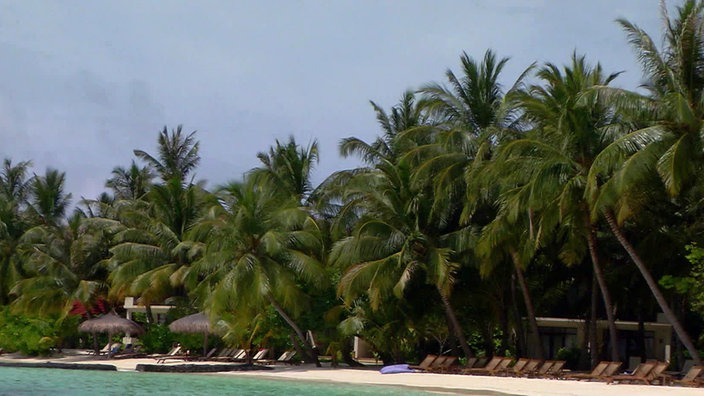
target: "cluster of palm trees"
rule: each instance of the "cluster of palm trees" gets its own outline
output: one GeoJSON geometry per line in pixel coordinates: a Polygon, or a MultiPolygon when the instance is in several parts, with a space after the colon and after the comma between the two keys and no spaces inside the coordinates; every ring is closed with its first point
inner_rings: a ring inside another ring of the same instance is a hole
{"type": "Polygon", "coordinates": [[[616,318],[652,319],[661,310],[690,356],[699,364],[699,355],[689,331],[700,331],[701,317],[687,307],[687,296],[661,287],[658,278],[690,276],[685,246],[701,240],[704,145],[704,2],[685,0],[672,17],[663,6],[664,44],[659,48],[645,31],[625,20],[619,20],[644,70],[643,89],[631,91],[610,86],[617,77],[575,53],[568,65],[530,65],[507,90],[501,83],[507,60],[488,50],[480,60],[462,53],[460,74],[448,69],[445,84],[432,83],[405,93],[389,111],[372,102],[382,134],[371,143],[352,137],[341,140],[340,154],[360,158],[361,167],[334,173],[314,187],[310,177],[318,158],[317,143],[302,147],[293,138],[257,155],[260,163],[242,179],[209,191],[192,177],[200,158],[194,133],[185,134],[181,127],[159,133],[157,156],[135,149],[136,163],[115,169],[105,186],[110,190],[94,200],[82,199],[73,215],[66,216],[71,196],[63,191],[64,174],[50,169],[42,176],[29,176],[30,163],[5,160],[0,178],[0,302],[22,312],[66,314],[77,300],[88,305],[100,298],[117,303],[132,295],[147,307],[167,300],[205,311],[213,318],[229,317],[232,335],[249,333],[266,312],[275,312],[290,329],[293,342],[315,361],[316,352],[303,330],[333,322],[337,328],[330,340],[360,335],[386,360],[400,360],[423,348],[450,347],[469,357],[479,352],[524,353],[529,342],[542,354],[536,316],[549,314],[587,317],[593,347],[598,317],[609,321],[609,351],[591,348],[593,362],[603,353],[618,361],[616,318]]]}

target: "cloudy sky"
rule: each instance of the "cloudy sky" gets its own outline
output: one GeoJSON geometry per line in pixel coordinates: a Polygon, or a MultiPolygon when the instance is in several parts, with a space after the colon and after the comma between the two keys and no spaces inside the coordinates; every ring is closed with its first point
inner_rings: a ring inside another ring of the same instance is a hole
{"type": "Polygon", "coordinates": [[[600,61],[607,72],[626,70],[616,84],[636,88],[642,76],[624,35],[613,20],[623,16],[658,37],[661,24],[657,0],[366,0],[168,1],[70,1],[0,0],[0,157],[33,161],[35,172],[42,174],[47,166],[67,172],[67,188],[75,198],[97,196],[114,166],[129,166],[135,148],[155,153],[157,134],[166,124],[170,129],[182,123],[186,131],[198,130],[202,160],[196,176],[212,185],[237,178],[257,164],[256,153],[293,134],[302,145],[318,139],[322,156],[314,177],[317,183],[334,170],[352,167],[357,162],[339,158],[337,146],[341,138],[353,135],[371,141],[378,131],[369,99],[390,108],[404,92],[432,81],[442,82],[446,68],[457,70],[462,50],[479,59],[488,47],[511,59],[503,77],[507,86],[533,61],[564,64],[574,49],[593,62],[600,61]]]}

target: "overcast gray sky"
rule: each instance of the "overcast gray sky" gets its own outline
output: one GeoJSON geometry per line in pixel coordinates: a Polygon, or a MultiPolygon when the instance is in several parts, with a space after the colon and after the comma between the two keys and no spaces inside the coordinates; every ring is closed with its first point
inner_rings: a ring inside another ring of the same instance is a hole
{"type": "Polygon", "coordinates": [[[317,138],[322,157],[314,176],[316,183],[335,170],[352,167],[356,162],[339,158],[337,146],[341,138],[353,135],[370,141],[379,133],[369,99],[390,108],[405,91],[432,81],[442,82],[447,67],[457,71],[462,50],[479,59],[488,47],[511,59],[503,77],[507,86],[533,61],[564,64],[574,49],[593,62],[600,61],[607,72],[626,70],[616,84],[634,89],[642,77],[625,37],[614,20],[623,16],[658,37],[662,24],[657,0],[510,0],[240,1],[64,1],[0,0],[0,157],[33,161],[35,172],[42,175],[47,165],[67,172],[67,189],[76,199],[97,197],[114,166],[129,166],[135,147],[155,154],[157,135],[164,125],[198,131],[202,160],[196,178],[209,180],[209,186],[239,177],[257,164],[256,153],[293,134],[301,145],[317,138]]]}

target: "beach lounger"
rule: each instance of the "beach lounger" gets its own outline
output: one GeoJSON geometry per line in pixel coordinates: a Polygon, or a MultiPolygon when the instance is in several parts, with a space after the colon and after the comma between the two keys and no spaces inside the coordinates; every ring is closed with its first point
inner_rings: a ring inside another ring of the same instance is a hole
{"type": "Polygon", "coordinates": [[[543,378],[546,374],[553,366],[556,362],[557,361],[551,360],[545,360],[543,363],[532,372],[528,373],[526,373],[527,376],[533,378],[543,378]]]}
{"type": "Polygon", "coordinates": [[[508,375],[512,376],[517,375],[521,372],[530,361],[532,359],[524,358],[519,358],[514,364],[513,366],[509,367],[505,370],[498,374],[504,375],[508,375]]]}
{"type": "Polygon", "coordinates": [[[429,367],[428,367],[423,371],[430,372],[438,370],[438,368],[442,366],[449,357],[449,356],[444,355],[440,355],[431,363],[429,367]]]}
{"type": "Polygon", "coordinates": [[[252,357],[252,361],[254,361],[254,362],[266,360],[267,356],[269,353],[269,349],[261,349],[252,357]]]}
{"type": "Polygon", "coordinates": [[[211,359],[217,349],[218,348],[213,348],[204,356],[199,356],[188,354],[168,356],[163,357],[157,360],[157,363],[164,363],[168,360],[172,360],[195,361],[203,361],[211,359]]]}
{"type": "Polygon", "coordinates": [[[604,372],[607,368],[611,362],[607,361],[601,361],[595,366],[591,372],[587,373],[586,372],[582,373],[569,373],[562,378],[567,379],[581,380],[584,379],[596,379],[602,377],[604,372]]]}
{"type": "Polygon", "coordinates": [[[467,368],[471,368],[477,363],[479,359],[475,357],[471,357],[466,359],[465,366],[467,368]]]}
{"type": "Polygon", "coordinates": [[[439,362],[436,359],[437,364],[434,362],[428,370],[428,371],[433,372],[437,372],[446,373],[452,371],[458,371],[452,368],[455,367],[459,357],[453,356],[445,356],[443,360],[439,362]]]}
{"type": "Polygon", "coordinates": [[[409,365],[409,368],[419,370],[427,370],[431,365],[438,357],[438,356],[433,354],[429,354],[417,365],[409,365]]]}
{"type": "Polygon", "coordinates": [[[157,360],[157,365],[158,363],[162,363],[166,360],[165,359],[176,356],[181,352],[181,346],[178,346],[171,349],[167,354],[161,355],[154,355],[151,357],[157,360]]]}
{"type": "Polygon", "coordinates": [[[245,350],[243,349],[231,348],[227,348],[221,352],[218,356],[211,358],[211,360],[218,361],[230,361],[235,360],[236,357],[243,356],[245,355],[245,350]]]}
{"type": "MultiPolygon", "coordinates": [[[[630,374],[615,375],[607,378],[607,384],[618,383],[629,383],[633,381],[641,381],[645,383],[645,384],[649,384],[652,378],[650,376],[657,364],[659,363],[655,361],[647,361],[649,362],[642,363],[630,374]]],[[[661,370],[665,371],[664,370],[667,366],[661,370]]]]}
{"type": "Polygon", "coordinates": [[[502,357],[497,357],[495,356],[487,363],[485,367],[481,368],[468,368],[461,370],[461,374],[484,375],[495,375],[500,372],[505,370],[511,362],[512,358],[502,357]]]}
{"type": "Polygon", "coordinates": [[[666,374],[661,374],[661,377],[663,377],[663,384],[678,384],[686,386],[701,387],[704,383],[704,378],[701,377],[704,372],[704,366],[692,366],[687,372],[681,379],[677,380],[666,374]]]}
{"type": "Polygon", "coordinates": [[[285,352],[281,354],[279,358],[275,360],[267,359],[257,359],[256,363],[268,365],[275,364],[297,364],[300,362],[293,360],[296,354],[296,350],[285,351],[285,352]]]}
{"type": "Polygon", "coordinates": [[[510,374],[516,377],[526,377],[531,375],[536,372],[543,362],[543,360],[539,359],[530,359],[526,365],[520,370],[515,370],[510,374]]]}
{"type": "Polygon", "coordinates": [[[566,361],[562,360],[558,360],[553,362],[553,363],[541,377],[542,378],[551,378],[555,379],[560,378],[564,375],[563,371],[566,361]]]}

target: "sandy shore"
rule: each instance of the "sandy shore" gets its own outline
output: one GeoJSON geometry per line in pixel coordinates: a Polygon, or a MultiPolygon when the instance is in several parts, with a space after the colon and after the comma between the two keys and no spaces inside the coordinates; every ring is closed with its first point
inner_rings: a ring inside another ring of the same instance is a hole
{"type": "MultiPolygon", "coordinates": [[[[628,396],[685,395],[704,395],[704,389],[697,389],[669,386],[626,385],[622,384],[612,385],[596,382],[515,378],[421,373],[391,374],[383,375],[378,372],[378,368],[333,368],[329,367],[317,368],[306,365],[299,366],[274,366],[274,370],[260,371],[219,373],[214,375],[231,376],[245,376],[262,378],[367,384],[416,387],[436,392],[455,394],[490,395],[498,395],[502,394],[536,396],[561,395],[586,396],[600,396],[611,395],[628,396]]],[[[0,355],[0,362],[24,362],[97,363],[115,365],[120,371],[133,371],[138,364],[155,364],[155,358],[117,359],[96,358],[82,353],[58,358],[26,358],[15,355],[0,355]]],[[[183,364],[182,361],[171,361],[164,364],[171,365],[183,364]]]]}

